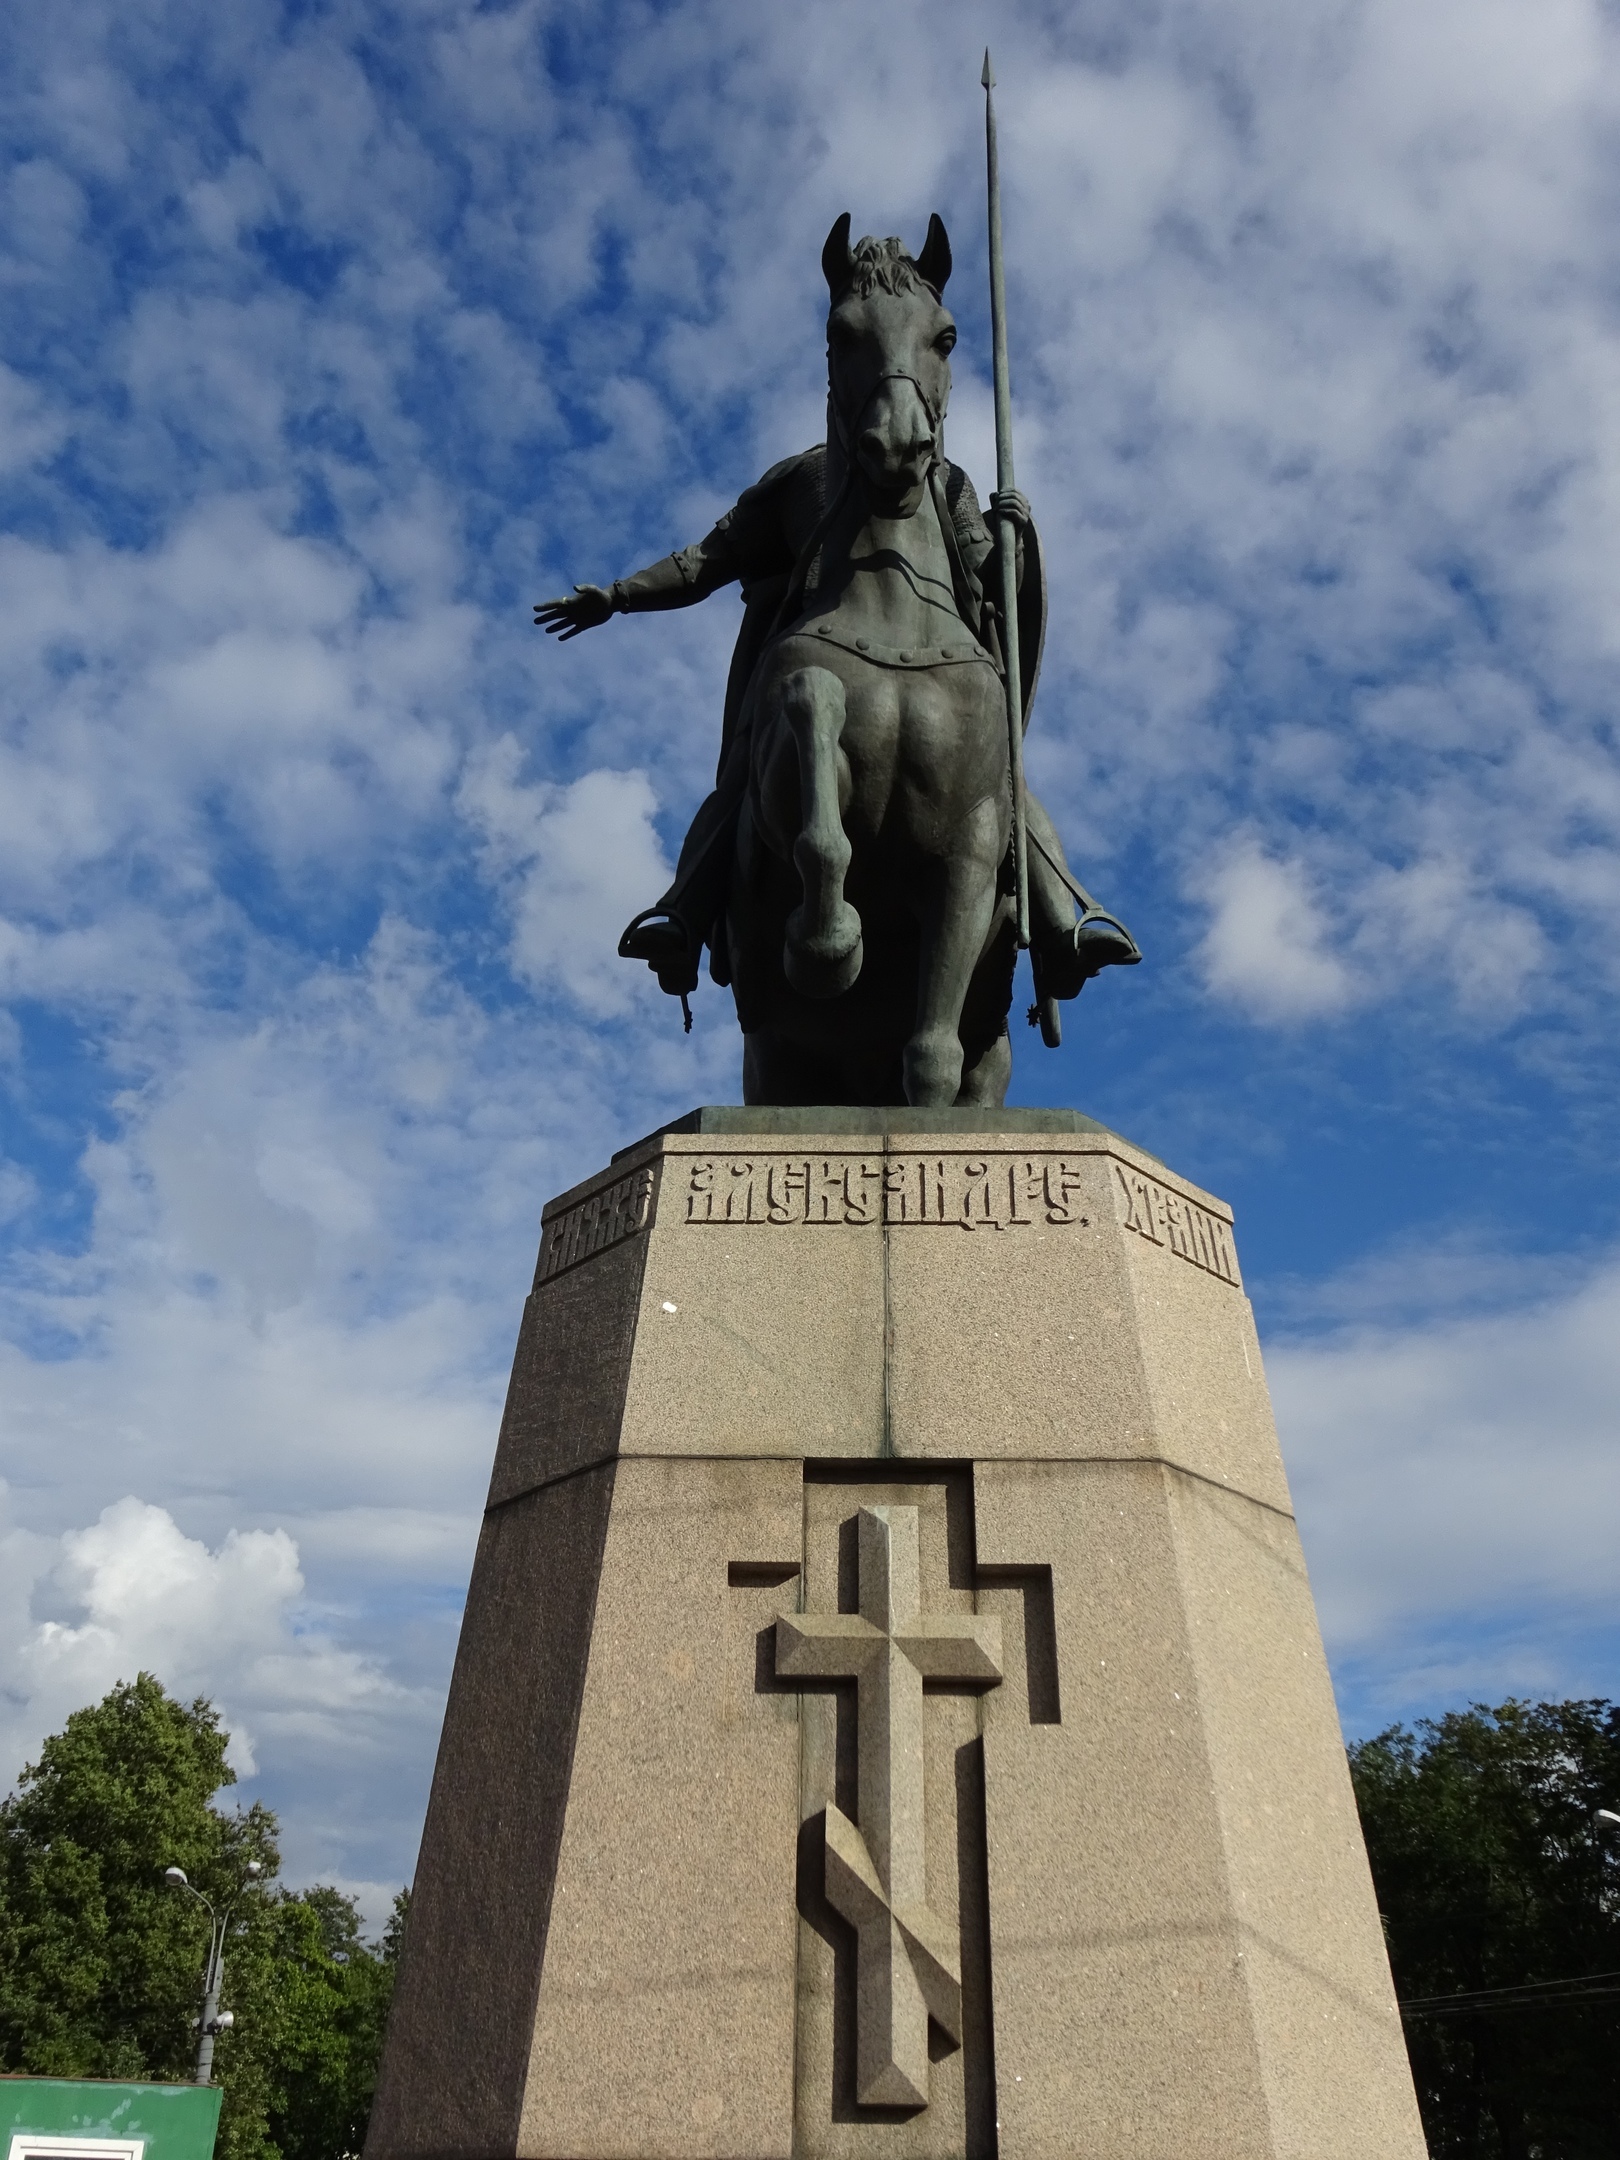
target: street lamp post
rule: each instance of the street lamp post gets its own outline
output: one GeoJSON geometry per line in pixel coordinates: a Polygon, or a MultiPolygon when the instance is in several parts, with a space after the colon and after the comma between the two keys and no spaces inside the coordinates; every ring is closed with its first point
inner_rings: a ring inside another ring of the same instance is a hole
{"type": "MultiPolygon", "coordinates": [[[[227,1926],[241,1891],[218,1913],[207,1898],[191,1884],[184,1870],[171,1865],[164,1872],[164,1883],[171,1889],[183,1890],[207,1909],[211,1922],[210,1947],[206,1970],[194,2082],[199,2085],[210,2085],[215,2040],[219,2032],[230,2028],[235,2023],[232,2012],[220,2012],[219,2001],[223,1978],[223,1953],[227,1926]]],[[[252,1885],[262,1871],[260,1862],[247,1862],[243,1890],[252,1885]]]]}

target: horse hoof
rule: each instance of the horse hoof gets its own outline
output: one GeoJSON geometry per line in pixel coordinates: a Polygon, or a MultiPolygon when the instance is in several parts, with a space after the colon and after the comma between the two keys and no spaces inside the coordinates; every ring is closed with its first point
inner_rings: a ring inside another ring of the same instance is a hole
{"type": "Polygon", "coordinates": [[[803,906],[794,910],[785,927],[783,962],[788,982],[800,995],[819,1000],[834,998],[849,989],[860,975],[864,956],[861,916],[847,901],[838,901],[830,911],[831,919],[815,930],[809,927],[803,906]]]}
{"type": "Polygon", "coordinates": [[[784,944],[783,955],[784,972],[791,987],[802,996],[817,1000],[835,998],[851,988],[860,975],[864,957],[863,939],[858,921],[853,944],[842,949],[830,948],[825,941],[796,941],[790,934],[784,944]]]}

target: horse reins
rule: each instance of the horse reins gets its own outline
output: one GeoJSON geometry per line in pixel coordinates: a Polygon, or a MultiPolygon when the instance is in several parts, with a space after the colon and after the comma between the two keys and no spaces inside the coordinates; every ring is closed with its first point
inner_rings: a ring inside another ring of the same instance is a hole
{"type": "MultiPolygon", "coordinates": [[[[826,507],[800,552],[765,642],[781,634],[795,619],[819,551],[854,484],[860,464],[850,443],[850,429],[835,393],[830,370],[828,408],[843,456],[844,474],[836,495],[826,507]]],[[[936,406],[924,385],[911,371],[895,369],[882,372],[872,382],[855,415],[854,424],[857,428],[884,382],[909,381],[918,395],[934,432],[933,455],[925,485],[932,483],[941,463],[940,436],[946,404],[936,406]]],[[[953,572],[961,567],[952,532],[945,542],[953,560],[953,572]]]]}
{"type": "MultiPolygon", "coordinates": [[[[941,404],[937,409],[926,388],[914,374],[906,370],[888,370],[878,375],[873,381],[855,416],[854,426],[858,427],[868,408],[884,383],[892,381],[909,381],[918,394],[933,430],[935,457],[939,455],[939,435],[945,415],[945,405],[941,404]]],[[[829,407],[847,465],[854,463],[854,453],[842,410],[834,394],[829,376],[829,407]]]]}

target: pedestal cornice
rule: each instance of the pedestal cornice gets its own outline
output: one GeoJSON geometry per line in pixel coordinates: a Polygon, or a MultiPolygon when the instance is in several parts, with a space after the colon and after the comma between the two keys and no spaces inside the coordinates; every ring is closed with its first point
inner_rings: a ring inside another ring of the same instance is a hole
{"type": "Polygon", "coordinates": [[[597,1462],[636,1456],[800,1459],[1158,1461],[1278,1511],[1290,1508],[1227,1204],[1076,1111],[930,1112],[709,1108],[640,1141],[550,1204],[489,1498],[492,1506],[597,1462]]]}

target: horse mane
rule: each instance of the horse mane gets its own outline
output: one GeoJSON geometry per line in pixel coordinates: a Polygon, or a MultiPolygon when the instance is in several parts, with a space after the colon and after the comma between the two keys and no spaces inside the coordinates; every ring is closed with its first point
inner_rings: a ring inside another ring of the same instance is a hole
{"type": "Polygon", "coordinates": [[[926,294],[938,301],[940,295],[921,275],[914,259],[900,238],[892,236],[881,240],[866,235],[853,250],[848,286],[859,298],[867,298],[877,289],[897,297],[910,293],[926,294]]]}

